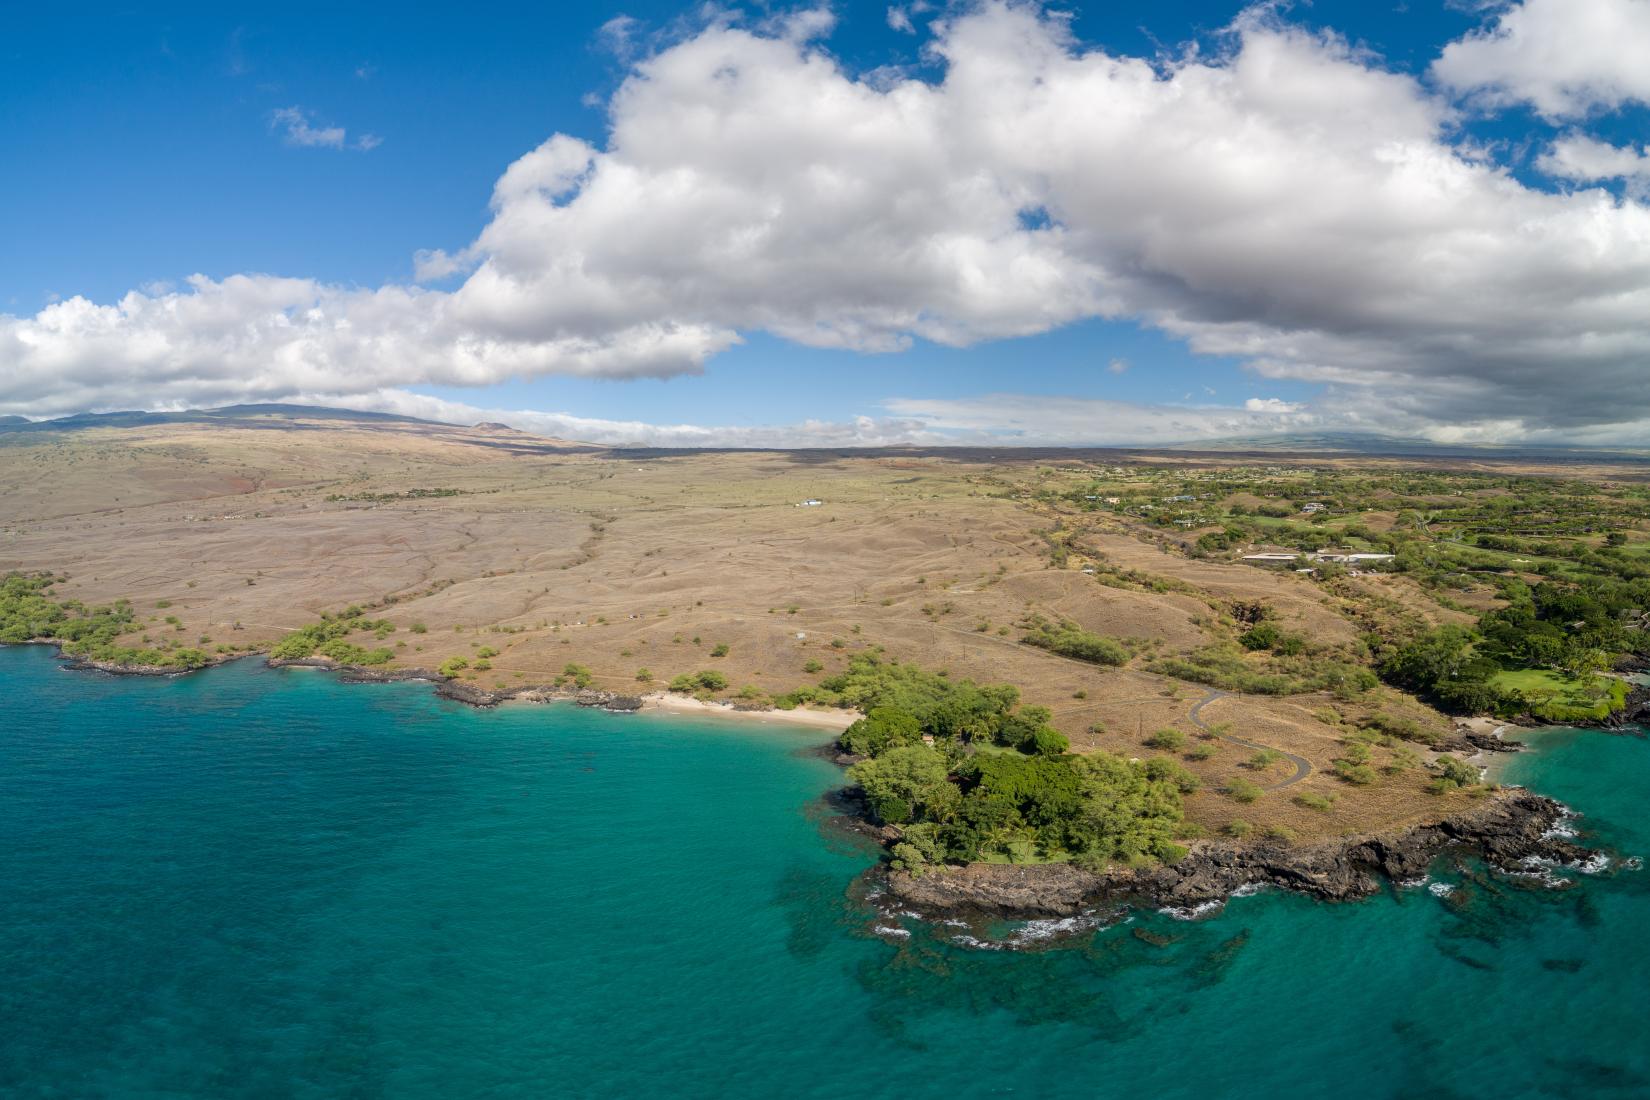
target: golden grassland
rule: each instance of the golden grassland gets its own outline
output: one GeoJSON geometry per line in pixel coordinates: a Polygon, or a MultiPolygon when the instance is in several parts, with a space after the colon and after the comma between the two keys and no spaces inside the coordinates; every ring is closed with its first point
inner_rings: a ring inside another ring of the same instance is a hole
{"type": "MultiPolygon", "coordinates": [[[[1304,576],[1188,557],[1160,533],[1116,516],[1072,514],[1035,497],[1050,478],[1091,476],[1090,465],[1063,459],[1065,473],[1012,453],[629,453],[563,445],[504,429],[290,419],[261,425],[181,424],[0,437],[0,569],[63,573],[57,592],[93,603],[132,599],[147,635],[210,648],[263,649],[327,611],[357,603],[398,628],[376,644],[394,647],[394,666],[433,668],[454,657],[471,662],[463,677],[487,688],[546,683],[574,662],[588,668],[598,689],[658,692],[676,674],[715,668],[729,679],[728,695],[769,697],[829,675],[870,648],[962,678],[1017,684],[1026,702],[1048,706],[1075,748],[1150,755],[1142,740],[1163,727],[1181,730],[1204,788],[1187,799],[1188,817],[1214,831],[1237,819],[1307,837],[1384,829],[1447,813],[1468,796],[1427,794],[1425,772],[1414,768],[1358,788],[1331,775],[1351,723],[1378,708],[1445,732],[1448,720],[1384,686],[1347,701],[1324,694],[1218,697],[1193,714],[1210,690],[1147,671],[1152,656],[1183,654],[1233,635],[1230,605],[1262,603],[1315,646],[1352,648],[1366,626],[1339,597],[1304,576]],[[1138,656],[1119,669],[1088,665],[1022,643],[1019,623],[1034,612],[1130,642],[1138,656]],[[1309,760],[1307,777],[1242,805],[1219,790],[1239,776],[1266,787],[1295,773],[1287,761],[1256,768],[1252,750],[1208,734],[1210,727],[1309,760]],[[1083,570],[1096,564],[1166,579],[1163,589],[1109,583],[1083,570]],[[1075,552],[1056,563],[1045,533],[1056,528],[1075,552]],[[1328,811],[1299,804],[1301,794],[1333,797],[1328,811]]],[[[1437,623],[1462,619],[1402,576],[1345,582],[1437,623]]],[[[1127,459],[1147,471],[1192,461],[1162,454],[1127,459]]]]}

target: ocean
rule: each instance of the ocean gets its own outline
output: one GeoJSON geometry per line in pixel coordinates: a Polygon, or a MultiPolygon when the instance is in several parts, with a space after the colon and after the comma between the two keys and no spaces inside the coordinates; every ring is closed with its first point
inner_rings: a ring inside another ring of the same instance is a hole
{"type": "Polygon", "coordinates": [[[1650,880],[1637,861],[1650,850],[1650,740],[1595,732],[1543,731],[1502,776],[1573,805],[1582,837],[1612,853],[1599,874],[1545,870],[1514,878],[1443,862],[1431,879],[1361,903],[1330,905],[1265,891],[1196,921],[1152,912],[1052,941],[1046,925],[1001,929],[987,946],[968,945],[965,930],[879,914],[855,884],[876,854],[832,823],[825,796],[843,777],[818,751],[827,734],[792,725],[523,705],[480,711],[436,698],[426,684],[346,685],[317,670],[269,670],[253,659],[182,678],[113,677],[65,670],[40,646],[0,650],[0,1096],[23,1097],[1060,1097],[1613,1098],[1650,1096],[1650,880]]]}

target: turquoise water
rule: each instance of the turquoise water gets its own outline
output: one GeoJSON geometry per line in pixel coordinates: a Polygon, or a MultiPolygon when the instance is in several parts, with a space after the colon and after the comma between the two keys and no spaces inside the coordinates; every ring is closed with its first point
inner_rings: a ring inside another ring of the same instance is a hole
{"type": "MultiPolygon", "coordinates": [[[[1630,868],[1587,877],[1569,891],[1441,867],[1448,898],[1417,886],[1359,905],[1327,906],[1273,893],[1237,899],[1217,918],[1188,922],[1150,913],[1049,950],[984,951],[955,945],[953,928],[889,936],[848,888],[872,855],[830,828],[821,798],[841,773],[811,752],[823,735],[793,727],[595,713],[561,706],[476,711],[436,699],[424,685],[344,686],[325,674],[242,663],[183,679],[118,679],[61,670],[45,650],[0,648],[0,1096],[13,1097],[543,1097],[547,1096],[924,1097],[1629,1097],[1650,1095],[1650,875],[1630,868]]],[[[1554,732],[1507,775],[1584,810],[1583,827],[1629,856],[1650,852],[1650,741],[1554,732]]]]}

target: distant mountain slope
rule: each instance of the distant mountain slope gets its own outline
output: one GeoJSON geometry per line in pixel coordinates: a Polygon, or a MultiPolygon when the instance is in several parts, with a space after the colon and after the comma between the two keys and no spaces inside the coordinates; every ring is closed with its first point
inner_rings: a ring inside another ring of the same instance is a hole
{"type": "Polygon", "coordinates": [[[121,428],[173,423],[229,422],[240,420],[334,420],[435,425],[439,423],[395,414],[292,404],[267,403],[237,405],[211,409],[187,410],[174,412],[120,411],[104,413],[82,413],[41,421],[32,421],[16,416],[0,417],[0,426],[9,431],[70,431],[94,428],[121,428]]]}
{"type": "Polygon", "coordinates": [[[33,422],[17,417],[0,418],[0,439],[16,443],[44,434],[113,429],[117,430],[186,425],[277,431],[314,431],[332,428],[388,432],[463,443],[513,454],[540,454],[578,450],[586,451],[605,450],[592,445],[537,435],[492,422],[468,426],[387,413],[316,406],[275,403],[262,403],[173,412],[123,411],[79,414],[33,422]]]}

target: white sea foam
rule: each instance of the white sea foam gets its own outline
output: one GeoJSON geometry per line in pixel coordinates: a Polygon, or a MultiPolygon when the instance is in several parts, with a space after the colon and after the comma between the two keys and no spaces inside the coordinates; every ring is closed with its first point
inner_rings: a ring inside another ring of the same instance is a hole
{"type": "Polygon", "coordinates": [[[1190,907],[1168,907],[1159,909],[1158,912],[1177,920],[1195,920],[1220,910],[1224,903],[1219,900],[1212,900],[1190,907]]]}
{"type": "Polygon", "coordinates": [[[1609,867],[1611,863],[1610,857],[1601,852],[1597,852],[1586,860],[1574,866],[1580,873],[1589,875],[1601,873],[1609,867]]]}
{"type": "Polygon", "coordinates": [[[1548,828],[1542,835],[1542,839],[1546,840],[1563,839],[1574,839],[1579,835],[1579,831],[1573,823],[1579,815],[1572,811],[1566,810],[1563,815],[1548,828]]]}
{"type": "Polygon", "coordinates": [[[1435,896],[1442,898],[1450,895],[1456,890],[1456,886],[1450,883],[1438,882],[1434,882],[1427,886],[1428,891],[1435,896]]]}
{"type": "Polygon", "coordinates": [[[1090,913],[1078,916],[1056,919],[1032,920],[1017,929],[1007,938],[1010,944],[1021,944],[1037,942],[1090,930],[1099,926],[1100,920],[1090,913]]]}
{"type": "Polygon", "coordinates": [[[1506,872],[1511,876],[1539,880],[1547,889],[1565,889],[1574,885],[1573,881],[1557,873],[1556,869],[1560,866],[1556,861],[1538,856],[1529,856],[1520,861],[1527,870],[1506,872]]]}
{"type": "Polygon", "coordinates": [[[1267,884],[1263,883],[1249,883],[1236,888],[1232,893],[1232,898],[1237,898],[1253,896],[1261,893],[1267,888],[1267,884]]]}
{"type": "Polygon", "coordinates": [[[902,927],[881,925],[877,925],[872,928],[875,933],[882,936],[902,939],[909,938],[912,934],[909,930],[902,927]]]}

